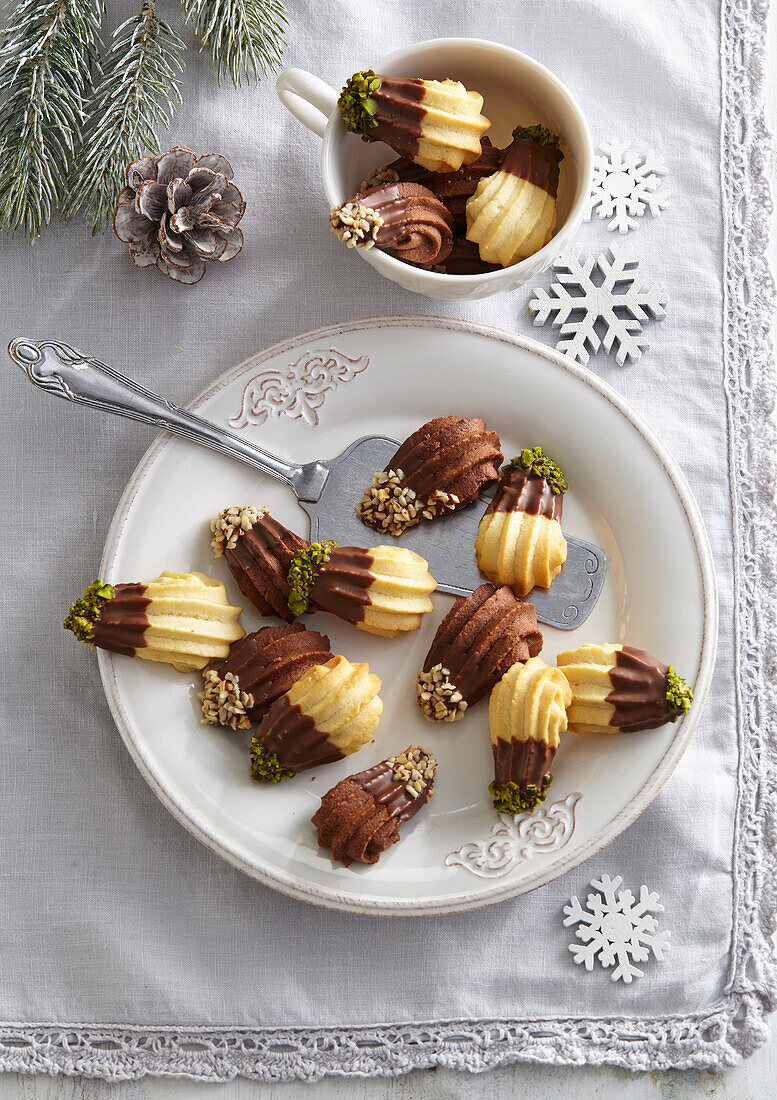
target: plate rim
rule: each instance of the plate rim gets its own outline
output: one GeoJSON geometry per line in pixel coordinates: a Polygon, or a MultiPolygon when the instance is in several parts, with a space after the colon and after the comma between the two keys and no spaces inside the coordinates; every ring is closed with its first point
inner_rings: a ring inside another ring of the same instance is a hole
{"type": "MultiPolygon", "coordinates": [[[[415,316],[389,315],[333,323],[285,338],[253,354],[218,376],[183,407],[193,412],[223,388],[267,360],[310,343],[339,335],[378,328],[434,328],[478,335],[517,347],[548,361],[592,388],[632,424],[660,462],[684,511],[701,571],[703,613],[701,652],[694,707],[647,781],[619,813],[581,846],[561,853],[558,858],[519,883],[482,881],[481,888],[420,903],[413,899],[384,899],[340,892],[250,858],[241,846],[229,847],[209,830],[206,820],[195,820],[162,785],[137,738],[123,705],[114,670],[114,656],[105,650],[96,651],[101,682],[113,718],[127,750],[147,784],[172,816],[204,846],[243,873],[288,896],[329,909],[375,916],[430,916],[456,913],[486,907],[536,890],[580,865],[608,845],[646,809],[675,770],[692,739],[708,695],[714,669],[718,636],[718,595],[713,556],[704,520],[686,478],[656,432],[622,395],[591,371],[536,339],[486,323],[435,315],[415,316]]],[[[100,577],[110,576],[130,508],[148,475],[148,466],[176,437],[162,431],[145,451],[130,477],[111,520],[100,565],[100,577]]]]}

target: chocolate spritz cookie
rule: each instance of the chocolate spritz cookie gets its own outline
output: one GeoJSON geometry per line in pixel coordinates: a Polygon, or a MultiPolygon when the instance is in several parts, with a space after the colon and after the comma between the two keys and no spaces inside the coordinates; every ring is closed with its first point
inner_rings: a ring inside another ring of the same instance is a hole
{"type": "Polygon", "coordinates": [[[572,694],[568,715],[570,731],[581,734],[631,732],[659,727],[668,722],[675,722],[687,712],[693,700],[693,693],[686,681],[675,672],[673,668],[662,663],[645,651],[621,644],[599,644],[583,646],[557,655],[557,664],[569,683],[572,694]]]}
{"type": "Polygon", "coordinates": [[[413,551],[391,546],[378,546],[368,549],[357,547],[340,547],[331,541],[315,543],[295,553],[288,575],[290,608],[296,615],[308,610],[329,612],[369,633],[386,637],[396,637],[400,632],[413,631],[420,627],[423,615],[432,610],[431,594],[437,586],[425,559],[413,551]]]}
{"type": "Polygon", "coordinates": [[[251,775],[259,782],[279,782],[301,771],[338,760],[357,751],[372,739],[384,707],[378,693],[381,686],[380,678],[370,672],[367,664],[353,664],[342,656],[335,656],[324,664],[312,667],[285,693],[272,704],[257,729],[251,745],[251,775]]]}
{"type": "Polygon", "coordinates": [[[355,74],[347,81],[337,102],[346,127],[366,140],[385,142],[402,156],[431,171],[455,171],[464,164],[477,160],[481,153],[481,137],[491,122],[481,114],[483,98],[479,93],[467,90],[460,82],[399,78],[377,75],[370,69],[355,74]]]}
{"type": "Polygon", "coordinates": [[[333,657],[328,636],[306,629],[300,622],[260,628],[232,646],[227,660],[216,668],[203,671],[202,714],[204,723],[244,730],[261,720],[275,701],[284,694],[313,666],[326,664],[333,657]]]}
{"type": "Polygon", "coordinates": [[[567,729],[567,709],[573,696],[570,687],[560,669],[548,666],[541,658],[535,657],[523,664],[515,664],[492,690],[489,707],[489,718],[495,779],[489,787],[496,809],[502,813],[515,814],[534,810],[545,798],[552,779],[550,768],[559,744],[559,734],[567,729]]]}
{"type": "MultiPolygon", "coordinates": [[[[480,256],[477,244],[466,239],[466,203],[474,193],[480,180],[496,171],[503,152],[495,148],[484,136],[481,156],[471,164],[463,165],[457,172],[429,172],[405,158],[400,158],[384,166],[375,169],[361,184],[360,193],[383,184],[409,183],[419,184],[433,193],[448,210],[453,219],[453,238],[450,250],[443,260],[439,256],[426,262],[420,261],[422,265],[442,273],[456,275],[479,274],[500,270],[502,265],[485,262],[480,256]]],[[[368,238],[370,229],[369,221],[359,229],[368,238]]],[[[410,262],[414,258],[397,252],[398,258],[410,262]]]]}
{"type": "Polygon", "coordinates": [[[362,183],[360,191],[386,184],[406,182],[420,184],[434,193],[452,215],[455,228],[466,228],[466,203],[476,190],[480,180],[496,172],[503,156],[503,151],[492,146],[488,138],[484,137],[481,143],[482,148],[480,157],[475,161],[453,172],[431,172],[405,158],[400,158],[374,170],[362,183]]]}
{"type": "Polygon", "coordinates": [[[401,754],[390,757],[373,767],[342,780],[322,798],[320,807],[311,820],[318,832],[318,845],[331,849],[332,858],[348,865],[354,861],[370,864],[376,863],[383,852],[400,839],[400,826],[418,813],[432,795],[437,762],[425,749],[411,746],[401,754]]]}
{"type": "Polygon", "coordinates": [[[538,626],[534,605],[517,600],[511,589],[505,586],[497,590],[491,584],[483,584],[467,597],[458,597],[440,625],[416,681],[417,702],[429,720],[453,722],[461,718],[467,708],[485,696],[514,664],[527,661],[541,652],[543,638],[538,626]]]}
{"type": "Polygon", "coordinates": [[[287,577],[294,553],[308,545],[307,541],[274,520],[265,508],[233,506],[223,510],[211,524],[213,536],[211,544],[216,558],[223,556],[240,590],[262,615],[275,615],[290,622],[295,618],[288,606],[289,593],[287,577]]]}
{"type": "Polygon", "coordinates": [[[362,522],[381,531],[396,536],[420,522],[463,507],[475,500],[482,490],[498,478],[500,465],[503,460],[498,433],[488,430],[482,419],[450,415],[431,420],[420,427],[402,443],[385,470],[376,474],[356,510],[362,522]]]}
{"type": "Polygon", "coordinates": [[[202,669],[212,662],[227,657],[231,643],[243,637],[244,633],[237,620],[242,608],[230,606],[223,583],[197,572],[183,574],[165,571],[153,582],[108,584],[98,580],[84,590],[84,596],[74,602],[63,624],[82,642],[115,653],[170,664],[182,672],[202,669]]]}
{"type": "Polygon", "coordinates": [[[378,166],[371,170],[361,183],[358,191],[362,192],[381,185],[402,182],[420,183],[424,186],[430,188],[430,181],[436,174],[416,164],[404,157],[401,157],[384,165],[378,166]]]}
{"type": "Polygon", "coordinates": [[[557,465],[537,447],[525,449],[505,467],[494,497],[480,522],[475,547],[479,568],[496,585],[509,585],[518,596],[525,596],[535,585],[547,589],[566,563],[567,545],[561,527],[563,496],[568,487],[563,474],[557,465]]]}
{"type": "Polygon", "coordinates": [[[381,184],[358,194],[351,199],[330,211],[330,225],[333,231],[348,247],[376,248],[389,251],[405,262],[427,265],[443,264],[453,247],[453,218],[444,204],[427,188],[417,183],[400,182],[381,184]]]}
{"type": "Polygon", "coordinates": [[[445,274],[456,275],[482,274],[499,270],[501,265],[489,263],[481,259],[477,245],[460,236],[455,236],[451,251],[442,267],[445,274]]]}
{"type": "Polygon", "coordinates": [[[563,158],[557,136],[543,126],[535,125],[530,127],[518,126],[513,132],[513,142],[506,150],[498,169],[491,175],[481,180],[466,206],[467,238],[478,244],[481,259],[507,267],[537,253],[551,238],[556,226],[556,204],[560,163],[563,158]]]}

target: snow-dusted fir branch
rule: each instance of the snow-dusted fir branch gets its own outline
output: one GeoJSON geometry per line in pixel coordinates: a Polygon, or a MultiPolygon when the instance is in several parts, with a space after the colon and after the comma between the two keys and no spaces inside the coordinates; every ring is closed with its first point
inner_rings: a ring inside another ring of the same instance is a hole
{"type": "Polygon", "coordinates": [[[187,21],[192,21],[201,42],[201,48],[209,50],[219,82],[227,73],[237,87],[244,78],[250,83],[251,73],[255,79],[277,68],[282,58],[284,34],[287,23],[284,6],[281,0],[182,0],[187,21]]]}
{"type": "Polygon", "coordinates": [[[66,221],[84,207],[90,220],[93,234],[103,230],[109,225],[127,165],[142,155],[159,152],[157,131],[160,126],[167,126],[181,97],[179,75],[184,69],[178,55],[184,47],[182,40],[155,12],[154,0],[144,0],[139,14],[119,26],[114,33],[111,47],[104,61],[102,77],[87,105],[88,118],[76,156],[74,169],[70,176],[62,213],[66,221]]]}
{"type": "Polygon", "coordinates": [[[84,120],[84,105],[96,59],[103,0],[21,0],[9,14],[0,39],[0,230],[22,230],[34,244],[61,200],[70,163],[84,120]]]}

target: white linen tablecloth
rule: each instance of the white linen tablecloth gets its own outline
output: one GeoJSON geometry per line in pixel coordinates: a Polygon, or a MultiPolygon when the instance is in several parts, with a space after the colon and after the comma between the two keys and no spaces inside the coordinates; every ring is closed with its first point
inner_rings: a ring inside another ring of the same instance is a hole
{"type": "MultiPolygon", "coordinates": [[[[692,484],[707,525],[718,568],[721,628],[716,678],[695,740],[672,779],[637,823],[589,863],[532,895],[479,912],[431,919],[382,921],[324,911],[281,896],[240,874],[199,845],[163,809],[136,771],[111,721],[93,660],[60,626],[68,602],[94,576],[112,514],[128,477],[154,434],[146,428],[44,398],[9,365],[2,374],[4,630],[0,793],[0,1068],[124,1077],[145,1073],[315,1078],[326,1072],[385,1074],[438,1063],[476,1070],[512,1060],[615,1063],[634,1068],[729,1066],[762,1042],[776,987],[769,943],[774,920],[775,751],[768,737],[775,710],[772,448],[767,412],[774,394],[767,333],[774,294],[762,254],[768,229],[767,138],[762,120],[764,0],[649,0],[576,0],[505,5],[448,0],[375,2],[355,7],[340,0],[292,0],[286,63],[309,68],[333,85],[408,41],[453,34],[493,38],[538,57],[567,82],[586,110],[596,140],[628,139],[667,158],[670,206],[628,236],[649,280],[664,281],[671,299],[667,321],[650,326],[651,347],[640,363],[622,368],[601,355],[589,365],[626,396],[660,433],[692,484]],[[660,891],[674,940],[670,956],[629,987],[572,966],[560,906],[602,871],[660,891]],[[418,963],[413,984],[394,960],[406,952],[418,963]]],[[[125,248],[112,235],[92,240],[84,224],[52,228],[32,250],[19,238],[2,240],[3,336],[57,337],[78,346],[180,403],[247,355],[287,335],[353,316],[445,313],[552,338],[548,329],[531,330],[527,290],[481,302],[449,305],[410,295],[357,262],[330,234],[318,174],[316,141],[278,104],[271,79],[248,89],[219,88],[207,62],[192,49],[171,142],[226,154],[248,204],[243,255],[188,289],[132,266],[125,248]]],[[[597,218],[579,234],[584,249],[601,251],[614,240],[597,218]]],[[[116,4],[108,15],[116,21],[131,6],[116,4]]]]}

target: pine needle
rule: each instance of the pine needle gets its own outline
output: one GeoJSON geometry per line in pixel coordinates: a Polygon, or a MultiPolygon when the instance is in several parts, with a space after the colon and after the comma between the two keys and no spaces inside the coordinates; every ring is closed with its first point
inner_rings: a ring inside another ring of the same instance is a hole
{"type": "Polygon", "coordinates": [[[181,0],[187,21],[193,21],[202,49],[209,49],[219,84],[223,76],[228,74],[237,88],[244,78],[250,84],[251,72],[255,80],[277,69],[282,59],[284,37],[287,22],[284,5],[280,0],[181,0]]]}
{"type": "Polygon", "coordinates": [[[70,220],[82,207],[89,213],[92,234],[105,231],[111,221],[117,197],[124,183],[124,173],[128,164],[142,155],[160,152],[156,130],[169,124],[177,104],[181,102],[179,74],[184,70],[178,55],[185,45],[177,34],[155,14],[154,0],[144,0],[140,13],[119,26],[114,33],[111,47],[104,61],[102,77],[87,105],[88,119],[69,180],[62,211],[63,220],[70,220]]]}
{"type": "Polygon", "coordinates": [[[20,0],[0,36],[0,230],[23,231],[33,245],[61,200],[69,166],[84,120],[84,104],[90,81],[90,69],[95,65],[103,0],[20,0]]]}

